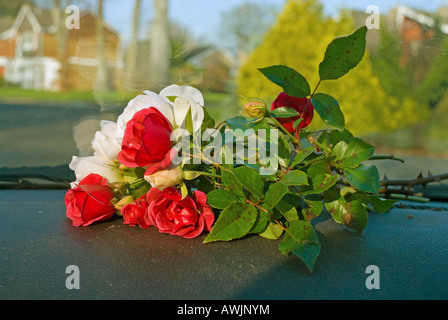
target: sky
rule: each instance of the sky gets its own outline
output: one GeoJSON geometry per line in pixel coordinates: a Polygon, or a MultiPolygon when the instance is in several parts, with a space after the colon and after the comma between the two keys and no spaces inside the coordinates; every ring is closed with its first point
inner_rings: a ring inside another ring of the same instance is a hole
{"type": "MultiPolygon", "coordinates": [[[[276,7],[280,11],[287,0],[169,0],[169,15],[171,20],[184,27],[195,37],[208,41],[215,42],[219,41],[218,34],[221,13],[227,11],[240,4],[246,2],[256,2],[276,7]]],[[[386,13],[395,6],[400,4],[431,12],[436,10],[443,5],[448,5],[448,0],[351,0],[321,0],[324,7],[324,13],[328,15],[336,15],[340,8],[348,8],[366,12],[365,11],[368,5],[376,5],[379,9],[381,14],[386,13]]],[[[130,34],[132,23],[131,19],[133,14],[133,0],[120,1],[114,0],[105,0],[105,17],[107,22],[116,30],[123,34],[123,36],[130,34]]],[[[149,21],[151,18],[151,13],[152,9],[151,4],[153,0],[143,0],[141,10],[144,15],[143,20],[149,21]]]]}

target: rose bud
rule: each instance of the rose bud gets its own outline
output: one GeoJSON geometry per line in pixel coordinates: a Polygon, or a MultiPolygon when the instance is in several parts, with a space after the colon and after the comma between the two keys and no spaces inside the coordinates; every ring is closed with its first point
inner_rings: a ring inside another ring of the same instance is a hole
{"type": "Polygon", "coordinates": [[[252,101],[254,102],[250,102],[244,105],[245,110],[249,116],[260,119],[264,117],[267,113],[266,105],[262,102],[256,101],[252,101]]]}
{"type": "Polygon", "coordinates": [[[162,190],[166,188],[175,186],[179,184],[183,181],[184,177],[184,173],[180,166],[174,166],[172,165],[165,169],[157,171],[153,174],[144,176],[144,179],[154,187],[159,188],[157,189],[162,190]]]}

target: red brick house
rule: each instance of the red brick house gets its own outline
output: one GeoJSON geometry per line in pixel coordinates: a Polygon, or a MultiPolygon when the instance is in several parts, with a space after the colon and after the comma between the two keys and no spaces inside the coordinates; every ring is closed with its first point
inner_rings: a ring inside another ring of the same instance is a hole
{"type": "MultiPolygon", "coordinates": [[[[0,76],[5,82],[17,85],[23,88],[30,89],[58,91],[62,88],[72,90],[92,90],[94,84],[99,63],[97,51],[96,22],[96,17],[90,13],[80,14],[80,29],[67,29],[67,45],[63,55],[59,53],[56,32],[56,28],[53,23],[51,10],[47,10],[24,4],[14,19],[2,18],[0,25],[0,76]]],[[[120,39],[117,33],[109,27],[104,24],[104,44],[105,58],[111,81],[114,85],[118,83],[122,66],[120,39]]]]}
{"type": "MultiPolygon", "coordinates": [[[[402,50],[401,65],[407,65],[410,61],[412,56],[416,54],[421,46],[423,45],[424,41],[433,38],[435,34],[435,27],[436,21],[434,15],[419,11],[406,6],[398,6],[393,10],[391,15],[390,15],[392,27],[400,36],[402,50]]],[[[443,17],[439,17],[439,27],[441,32],[448,35],[448,22],[443,17]]]]}

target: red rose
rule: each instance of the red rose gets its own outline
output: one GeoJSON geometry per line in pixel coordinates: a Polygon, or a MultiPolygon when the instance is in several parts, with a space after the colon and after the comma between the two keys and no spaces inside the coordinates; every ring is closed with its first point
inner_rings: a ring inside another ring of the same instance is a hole
{"type": "Polygon", "coordinates": [[[86,177],[75,187],[67,191],[65,196],[66,214],[68,218],[72,220],[74,226],[87,226],[96,221],[103,221],[112,217],[116,211],[111,201],[115,196],[112,189],[108,184],[107,180],[101,176],[96,174],[91,174],[86,177]]]}
{"type": "Polygon", "coordinates": [[[314,112],[314,108],[309,98],[300,98],[294,97],[282,92],[276,99],[272,104],[271,111],[278,108],[283,107],[287,107],[296,110],[299,114],[299,116],[292,117],[288,118],[276,118],[277,121],[283,125],[283,127],[291,133],[293,133],[297,130],[305,129],[311,122],[313,118],[314,112]],[[299,125],[295,130],[292,123],[301,118],[303,119],[299,125]]]}
{"type": "Polygon", "coordinates": [[[206,194],[200,191],[195,191],[192,197],[187,196],[182,201],[182,196],[176,188],[171,187],[161,191],[156,188],[152,188],[147,195],[147,199],[150,204],[147,211],[149,218],[155,226],[163,233],[168,233],[172,235],[177,235],[186,238],[193,238],[198,236],[204,231],[210,232],[215,218],[213,212],[206,203],[206,194]]]}
{"type": "Polygon", "coordinates": [[[146,194],[136,200],[132,203],[124,205],[121,210],[121,214],[123,215],[124,220],[124,224],[131,225],[129,226],[134,226],[138,225],[142,228],[149,228],[152,224],[148,217],[147,218],[146,211],[148,206],[148,202],[146,198],[146,194]]]}
{"type": "Polygon", "coordinates": [[[148,166],[145,175],[151,174],[160,169],[163,169],[169,166],[171,162],[170,153],[172,146],[171,137],[172,127],[169,121],[154,107],[150,107],[139,111],[135,113],[132,119],[127,122],[121,148],[122,149],[118,154],[118,160],[127,167],[144,167],[148,166]]]}

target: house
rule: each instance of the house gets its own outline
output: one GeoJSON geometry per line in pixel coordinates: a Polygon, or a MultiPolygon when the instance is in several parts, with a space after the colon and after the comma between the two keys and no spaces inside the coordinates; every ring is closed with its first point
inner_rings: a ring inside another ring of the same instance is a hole
{"type": "Polygon", "coordinates": [[[402,51],[401,64],[406,65],[410,63],[412,57],[418,54],[418,52],[424,45],[424,41],[433,39],[437,28],[444,34],[448,34],[448,20],[446,14],[443,13],[447,8],[441,7],[438,14],[431,14],[405,6],[399,5],[390,12],[388,19],[388,27],[399,35],[402,51]]]}
{"type": "MultiPolygon", "coordinates": [[[[0,77],[7,83],[17,85],[25,89],[48,90],[54,91],[65,90],[90,90],[94,87],[97,71],[100,64],[98,57],[98,45],[96,33],[96,16],[86,11],[80,15],[80,29],[65,29],[65,45],[61,52],[59,39],[51,10],[42,9],[28,4],[24,4],[14,19],[4,18],[0,24],[0,77]]],[[[109,73],[108,77],[113,85],[117,84],[122,66],[120,39],[117,33],[109,27],[104,24],[104,59],[109,73]]]]}

